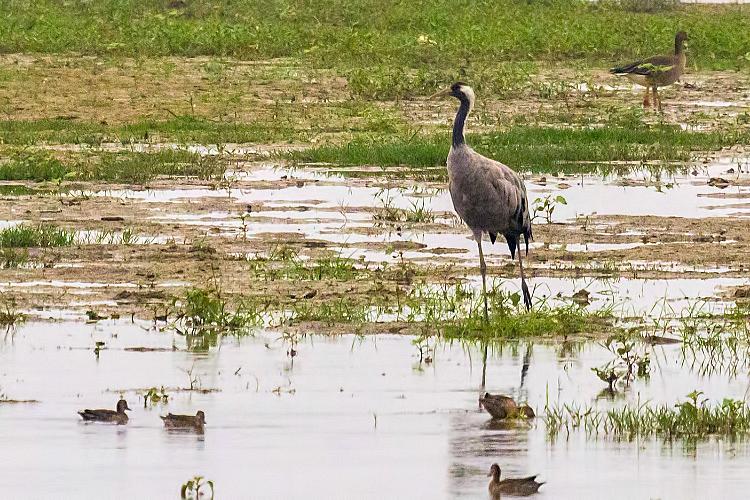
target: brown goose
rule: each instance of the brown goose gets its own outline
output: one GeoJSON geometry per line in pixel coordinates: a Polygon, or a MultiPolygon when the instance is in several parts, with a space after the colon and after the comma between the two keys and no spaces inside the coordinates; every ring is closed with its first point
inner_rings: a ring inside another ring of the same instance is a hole
{"type": "Polygon", "coordinates": [[[500,481],[501,470],[498,464],[496,463],[491,466],[489,474],[492,478],[489,483],[488,487],[491,497],[499,497],[503,494],[517,496],[527,496],[538,492],[538,488],[545,483],[536,481],[536,475],[515,479],[507,479],[500,481]]]}
{"type": "Polygon", "coordinates": [[[117,403],[116,410],[102,409],[86,409],[78,412],[84,421],[91,421],[115,423],[119,425],[127,424],[129,419],[125,411],[131,411],[127,403],[124,399],[120,399],[117,403]]]}
{"type": "Polygon", "coordinates": [[[531,407],[527,405],[518,405],[512,398],[502,395],[493,395],[485,392],[484,396],[479,398],[480,405],[495,419],[516,418],[520,417],[531,418],[535,417],[535,413],[531,407]]]}
{"type": "Polygon", "coordinates": [[[610,72],[619,76],[625,76],[635,83],[646,87],[643,103],[643,107],[649,107],[649,89],[653,90],[654,106],[661,110],[661,101],[657,92],[657,88],[670,85],[678,81],[684,72],[686,63],[685,42],[688,38],[686,32],[680,31],[675,35],[675,46],[673,55],[662,55],[653,57],[610,69],[610,72]]]}
{"type": "Polygon", "coordinates": [[[163,421],[166,428],[177,429],[192,429],[200,431],[203,431],[205,423],[205,415],[203,411],[199,411],[194,415],[181,415],[169,413],[167,416],[162,416],[160,417],[163,421]]]}

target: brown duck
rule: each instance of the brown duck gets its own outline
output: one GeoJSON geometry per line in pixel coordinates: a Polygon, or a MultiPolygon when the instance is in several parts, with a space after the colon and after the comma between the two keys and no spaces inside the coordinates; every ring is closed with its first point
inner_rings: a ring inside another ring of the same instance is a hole
{"type": "Polygon", "coordinates": [[[160,417],[163,421],[166,428],[171,429],[192,429],[202,431],[206,422],[205,421],[205,415],[203,411],[199,411],[194,415],[181,415],[169,413],[167,416],[162,416],[160,417]]]}
{"type": "Polygon", "coordinates": [[[116,410],[102,409],[87,409],[77,412],[85,421],[90,421],[116,423],[116,424],[121,425],[127,424],[129,419],[125,411],[131,411],[127,403],[124,399],[120,399],[117,403],[116,410]]]}
{"type": "Polygon", "coordinates": [[[496,498],[504,495],[523,496],[527,496],[538,492],[538,488],[545,483],[536,481],[537,475],[529,476],[524,478],[500,480],[501,470],[497,463],[491,465],[489,474],[492,478],[489,483],[488,488],[491,496],[496,498]]]}
{"type": "Polygon", "coordinates": [[[686,63],[685,42],[688,38],[686,32],[680,31],[675,35],[675,43],[674,54],[656,56],[646,59],[633,62],[629,64],[610,69],[610,72],[619,76],[625,76],[635,83],[646,87],[643,103],[644,107],[650,107],[649,90],[653,90],[654,106],[661,110],[661,101],[657,92],[657,88],[670,85],[678,81],[684,72],[686,63]]]}
{"type": "Polygon", "coordinates": [[[510,397],[502,395],[493,395],[489,393],[485,393],[479,400],[480,405],[495,419],[516,418],[520,417],[531,418],[535,417],[535,413],[531,407],[527,405],[519,405],[510,397]]]}

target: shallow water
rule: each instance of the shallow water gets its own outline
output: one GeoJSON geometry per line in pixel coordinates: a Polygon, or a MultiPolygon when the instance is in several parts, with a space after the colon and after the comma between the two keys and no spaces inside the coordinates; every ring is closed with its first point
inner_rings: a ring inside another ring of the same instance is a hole
{"type": "MultiPolygon", "coordinates": [[[[476,409],[482,370],[480,349],[473,346],[438,344],[432,364],[419,367],[411,337],[308,337],[299,343],[293,365],[278,334],[263,334],[241,341],[225,340],[220,349],[204,356],[183,351],[128,352],[125,347],[172,347],[172,335],[147,331],[147,325],[105,321],[94,325],[70,322],[27,324],[0,345],[0,387],[9,398],[40,400],[35,404],[0,404],[0,453],[5,498],[102,498],[175,498],[181,483],[198,473],[216,481],[218,498],[414,498],[485,497],[486,472],[492,462],[498,462],[509,477],[537,472],[545,482],[540,498],[600,498],[605,488],[611,498],[741,498],[749,486],[750,450],[745,442],[706,441],[694,449],[679,442],[618,442],[603,438],[589,439],[578,433],[548,441],[543,420],[507,428],[491,425],[488,416],[476,409]],[[124,393],[134,411],[127,427],[81,423],[74,411],[86,407],[111,407],[122,390],[155,386],[186,387],[191,366],[204,388],[220,389],[212,393],[178,392],[169,388],[170,404],[147,410],[132,390],[124,393]],[[169,412],[192,412],[203,408],[208,422],[204,436],[165,432],[157,415],[169,412]],[[97,361],[91,348],[99,339],[107,344],[97,361]]],[[[619,400],[601,399],[602,385],[589,369],[611,360],[611,355],[597,344],[529,347],[531,363],[524,385],[520,387],[521,366],[528,347],[521,343],[491,353],[487,371],[488,389],[526,399],[540,412],[546,402],[609,405],[638,401],[673,403],[697,388],[714,400],[743,397],[748,388],[746,377],[701,376],[689,369],[676,345],[653,348],[651,381],[638,382],[619,400]]]]}

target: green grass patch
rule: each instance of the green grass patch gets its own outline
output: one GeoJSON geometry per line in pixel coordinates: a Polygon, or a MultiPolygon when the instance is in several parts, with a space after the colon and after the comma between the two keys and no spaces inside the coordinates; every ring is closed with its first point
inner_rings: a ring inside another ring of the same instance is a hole
{"type": "MultiPolygon", "coordinates": [[[[597,171],[603,173],[621,168],[608,163],[613,162],[684,162],[692,160],[695,152],[717,150],[725,146],[750,143],[750,134],[745,131],[724,131],[702,132],[684,131],[675,126],[661,125],[630,127],[610,125],[590,128],[565,128],[530,126],[514,126],[505,131],[483,134],[470,134],[466,141],[479,153],[498,160],[516,169],[537,172],[555,172],[562,171],[572,173],[597,171]]],[[[431,167],[444,165],[450,146],[449,134],[436,134],[427,136],[397,137],[359,137],[344,145],[328,144],[300,151],[283,153],[284,156],[298,162],[322,162],[340,165],[361,165],[431,167]]],[[[447,175],[443,170],[435,170],[433,174],[441,179],[447,175]]]]}
{"type": "Polygon", "coordinates": [[[198,117],[181,116],[166,120],[145,120],[124,125],[115,126],[59,119],[48,119],[27,121],[12,120],[0,121],[0,143],[19,145],[46,143],[64,143],[98,145],[107,142],[119,142],[125,144],[136,142],[156,142],[171,141],[181,143],[186,142],[204,144],[267,142],[277,141],[284,137],[295,137],[299,136],[291,126],[267,123],[220,122],[198,117]]]}
{"type": "Polygon", "coordinates": [[[747,65],[747,49],[750,45],[750,18],[741,6],[684,6],[640,0],[589,2],[584,0],[500,1],[447,0],[402,2],[398,1],[363,0],[191,1],[179,8],[169,8],[169,2],[143,2],[135,0],[112,2],[3,0],[0,4],[0,52],[111,54],[137,57],[175,55],[186,56],[213,55],[252,59],[295,57],[321,66],[356,67],[379,65],[414,68],[438,65],[448,68],[482,65],[488,67],[500,61],[582,59],[612,62],[669,50],[676,29],[685,29],[690,35],[691,59],[704,68],[731,68],[747,65]]]}
{"type": "Polygon", "coordinates": [[[326,255],[314,260],[304,260],[299,257],[296,252],[288,247],[274,249],[266,256],[259,255],[248,260],[252,273],[257,277],[269,281],[277,280],[314,281],[328,280],[345,281],[353,280],[370,275],[366,270],[357,268],[354,261],[337,254],[326,255]]]}
{"type": "Polygon", "coordinates": [[[160,176],[181,177],[196,177],[202,179],[221,179],[227,166],[215,156],[204,156],[184,150],[166,149],[148,153],[87,151],[72,155],[64,160],[55,159],[46,151],[24,149],[12,153],[7,161],[0,163],[0,180],[25,180],[42,181],[65,180],[91,181],[96,180],[111,182],[134,183],[145,183],[160,176]]]}
{"type": "Polygon", "coordinates": [[[0,230],[0,248],[19,248],[42,247],[56,247],[69,246],[74,244],[76,235],[75,231],[69,230],[46,224],[42,224],[35,226],[24,224],[8,227],[0,230]]]}

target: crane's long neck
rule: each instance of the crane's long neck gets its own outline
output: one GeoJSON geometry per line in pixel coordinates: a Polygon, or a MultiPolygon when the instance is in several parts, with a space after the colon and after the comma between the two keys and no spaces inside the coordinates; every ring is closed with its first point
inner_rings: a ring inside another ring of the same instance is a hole
{"type": "Polygon", "coordinates": [[[683,41],[679,39],[675,39],[675,55],[679,55],[683,53],[684,49],[683,41]]]}
{"type": "Polygon", "coordinates": [[[471,105],[470,100],[465,97],[460,97],[460,105],[454,121],[452,141],[453,148],[465,144],[464,132],[465,122],[470,111],[471,105]]]}

